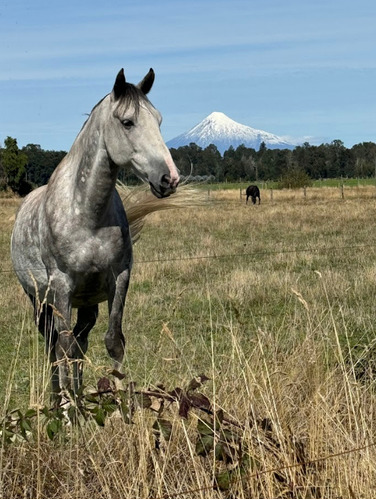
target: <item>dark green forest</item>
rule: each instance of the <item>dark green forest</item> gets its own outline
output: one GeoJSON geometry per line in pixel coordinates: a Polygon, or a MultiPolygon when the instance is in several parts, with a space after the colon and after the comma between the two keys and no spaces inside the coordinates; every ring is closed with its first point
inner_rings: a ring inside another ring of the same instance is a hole
{"type": "MultiPolygon", "coordinates": [[[[277,181],[281,187],[293,187],[308,186],[313,180],[332,178],[359,178],[376,177],[376,144],[372,142],[364,142],[347,149],[341,140],[335,140],[329,143],[316,146],[305,143],[292,150],[284,149],[268,149],[263,142],[258,151],[242,145],[235,149],[230,147],[222,156],[215,145],[211,145],[204,149],[193,143],[177,149],[171,148],[172,156],[183,177],[195,181],[220,182],[253,181],[277,181]]],[[[15,138],[7,137],[4,142],[4,147],[0,149],[0,190],[9,189],[23,195],[35,187],[45,184],[56,167],[65,155],[66,151],[52,151],[42,149],[40,145],[30,144],[19,149],[15,138]]],[[[136,177],[130,172],[121,172],[120,180],[128,184],[134,184],[138,182],[136,177]]]]}

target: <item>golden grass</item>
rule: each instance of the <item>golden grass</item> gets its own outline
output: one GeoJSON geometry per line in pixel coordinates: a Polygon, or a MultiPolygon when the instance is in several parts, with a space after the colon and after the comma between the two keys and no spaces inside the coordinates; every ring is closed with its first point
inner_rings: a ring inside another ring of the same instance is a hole
{"type": "MultiPolygon", "coordinates": [[[[376,478],[375,428],[375,296],[376,288],[375,187],[346,189],[344,200],[337,188],[307,189],[306,199],[301,191],[287,191],[261,192],[261,206],[246,205],[237,191],[212,191],[207,204],[151,214],[135,247],[135,264],[123,323],[128,344],[124,372],[144,388],[163,382],[167,389],[184,386],[193,376],[203,372],[212,379],[202,389],[218,409],[223,408],[228,416],[243,425],[242,445],[250,450],[253,460],[243,477],[233,480],[229,491],[213,489],[213,476],[225,466],[212,457],[198,457],[195,452],[197,414],[192,413],[188,420],[180,419],[172,407],[168,416],[173,422],[172,439],[156,451],[151,427],[155,417],[146,411],[137,413],[133,425],[126,425],[115,413],[103,429],[91,424],[68,430],[66,438],[49,443],[41,422],[30,441],[3,446],[0,455],[0,496],[16,498],[40,497],[59,498],[277,498],[308,498],[373,497],[376,478]]],[[[0,292],[2,338],[0,356],[1,389],[3,408],[41,404],[48,399],[46,371],[43,367],[43,346],[32,324],[32,312],[10,269],[8,244],[15,204],[0,203],[3,277],[0,292]]],[[[92,333],[85,370],[87,383],[94,383],[110,366],[102,341],[106,325],[106,308],[103,304],[99,321],[92,333]]]]}

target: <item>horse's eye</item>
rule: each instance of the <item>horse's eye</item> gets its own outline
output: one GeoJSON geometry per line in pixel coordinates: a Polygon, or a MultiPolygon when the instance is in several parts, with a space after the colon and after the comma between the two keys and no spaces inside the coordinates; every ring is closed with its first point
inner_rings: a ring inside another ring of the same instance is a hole
{"type": "Polygon", "coordinates": [[[126,119],[122,121],[123,126],[127,129],[129,129],[134,126],[134,122],[131,120],[126,119]]]}

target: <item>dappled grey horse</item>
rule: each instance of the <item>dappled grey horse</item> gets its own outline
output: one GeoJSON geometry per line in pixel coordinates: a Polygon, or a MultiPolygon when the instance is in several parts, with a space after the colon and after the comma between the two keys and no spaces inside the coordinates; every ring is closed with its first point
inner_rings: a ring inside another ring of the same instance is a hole
{"type": "Polygon", "coordinates": [[[154,82],[154,73],[152,68],[137,86],[126,82],[123,69],[118,73],[112,92],[103,98],[93,109],[68,153],[53,173],[48,184],[38,188],[26,197],[17,215],[11,241],[11,253],[14,269],[25,291],[32,301],[39,331],[44,335],[52,367],[52,393],[56,396],[69,390],[77,391],[82,382],[82,360],[88,346],[88,334],[96,322],[99,302],[108,301],[109,321],[104,343],[117,371],[121,368],[124,353],[125,341],[122,331],[122,318],[132,264],[132,246],[126,214],[115,187],[119,169],[130,167],[141,179],[149,182],[152,193],[159,198],[166,197],[175,191],[179,181],[179,175],[169,151],[162,138],[160,131],[161,116],[146,97],[154,82]],[[77,308],[77,321],[73,329],[71,323],[72,308],[77,308]]]}

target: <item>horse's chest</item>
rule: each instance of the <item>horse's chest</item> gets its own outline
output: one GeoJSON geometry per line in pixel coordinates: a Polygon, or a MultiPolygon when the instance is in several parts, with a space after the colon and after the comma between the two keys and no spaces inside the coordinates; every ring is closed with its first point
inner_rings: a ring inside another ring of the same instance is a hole
{"type": "Polygon", "coordinates": [[[118,226],[110,226],[91,231],[78,227],[73,231],[60,231],[57,238],[54,239],[53,252],[53,256],[61,270],[70,274],[88,275],[97,273],[101,274],[120,270],[131,262],[132,254],[130,238],[127,230],[118,226]]]}
{"type": "Polygon", "coordinates": [[[131,247],[129,239],[124,237],[124,235],[120,228],[113,228],[104,229],[92,236],[82,240],[80,245],[75,249],[75,259],[80,268],[84,270],[91,270],[94,272],[101,272],[120,267],[125,263],[131,261],[131,247]]]}

